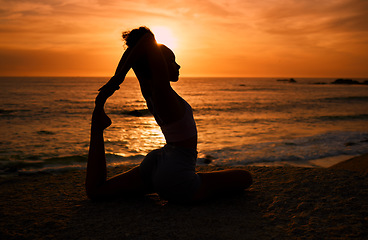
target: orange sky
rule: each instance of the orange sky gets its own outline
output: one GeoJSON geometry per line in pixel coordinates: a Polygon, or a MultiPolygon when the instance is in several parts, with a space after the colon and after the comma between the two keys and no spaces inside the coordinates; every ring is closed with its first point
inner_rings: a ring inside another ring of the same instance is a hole
{"type": "Polygon", "coordinates": [[[264,0],[260,1],[248,0],[133,0],[0,0],[0,75],[5,76],[112,76],[123,51],[121,38],[121,31],[144,25],[149,27],[162,26],[169,28],[176,39],[175,51],[178,63],[182,66],[181,76],[232,76],[255,77],[368,77],[368,0],[264,0]]]}

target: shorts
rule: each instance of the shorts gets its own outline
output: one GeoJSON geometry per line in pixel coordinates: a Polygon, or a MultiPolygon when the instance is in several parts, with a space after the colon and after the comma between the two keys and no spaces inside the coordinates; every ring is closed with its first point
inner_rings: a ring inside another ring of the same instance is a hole
{"type": "Polygon", "coordinates": [[[197,151],[190,149],[175,146],[168,144],[163,147],[163,148],[152,151],[145,157],[140,166],[140,170],[147,192],[156,192],[164,199],[176,202],[187,202],[191,200],[194,194],[199,188],[201,181],[199,176],[195,171],[197,155],[197,151]]]}

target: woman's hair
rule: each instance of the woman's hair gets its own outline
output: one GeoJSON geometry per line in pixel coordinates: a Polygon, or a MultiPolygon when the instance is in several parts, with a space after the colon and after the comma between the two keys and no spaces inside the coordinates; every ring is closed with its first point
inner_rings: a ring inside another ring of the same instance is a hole
{"type": "Polygon", "coordinates": [[[141,27],[134,29],[130,31],[125,31],[122,33],[122,37],[124,40],[127,47],[132,47],[137,44],[140,39],[147,33],[149,33],[153,35],[151,36],[155,36],[153,34],[150,29],[144,26],[141,26],[141,27]]]}

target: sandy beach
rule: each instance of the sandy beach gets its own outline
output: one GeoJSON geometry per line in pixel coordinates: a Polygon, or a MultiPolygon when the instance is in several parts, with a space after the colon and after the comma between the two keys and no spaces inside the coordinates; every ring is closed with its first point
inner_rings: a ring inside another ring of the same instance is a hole
{"type": "MultiPolygon", "coordinates": [[[[105,202],[93,202],[87,199],[84,192],[84,180],[85,174],[83,170],[54,174],[41,174],[0,178],[0,239],[352,239],[364,239],[368,233],[368,192],[367,155],[340,163],[340,167],[322,168],[278,167],[245,167],[254,175],[254,185],[241,195],[223,197],[200,204],[186,206],[173,204],[160,200],[157,195],[149,195],[142,198],[123,199],[105,202]]],[[[198,167],[199,172],[222,169],[224,167],[198,167]]],[[[129,167],[110,168],[110,175],[123,171],[129,167]]]]}

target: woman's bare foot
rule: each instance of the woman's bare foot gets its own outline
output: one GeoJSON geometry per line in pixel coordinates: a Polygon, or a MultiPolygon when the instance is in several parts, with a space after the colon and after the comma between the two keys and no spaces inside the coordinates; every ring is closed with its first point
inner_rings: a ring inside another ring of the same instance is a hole
{"type": "Polygon", "coordinates": [[[111,119],[108,117],[104,110],[103,106],[96,106],[93,112],[92,117],[92,128],[103,130],[110,126],[112,123],[111,119]]]}
{"type": "Polygon", "coordinates": [[[100,89],[100,91],[95,100],[95,108],[92,115],[92,128],[97,129],[103,130],[110,126],[112,123],[111,119],[107,116],[104,110],[104,106],[106,102],[106,101],[119,87],[115,88],[109,87],[105,87],[104,89],[100,89]]]}

